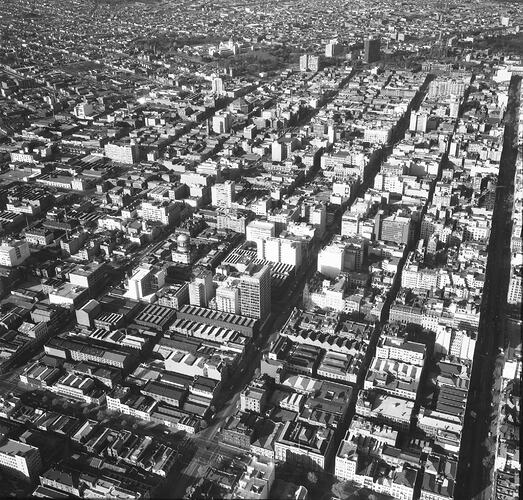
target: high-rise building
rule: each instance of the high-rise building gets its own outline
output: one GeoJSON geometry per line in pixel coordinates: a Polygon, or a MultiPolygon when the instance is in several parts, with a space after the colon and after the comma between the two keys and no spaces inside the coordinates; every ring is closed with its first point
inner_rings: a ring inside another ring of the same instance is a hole
{"type": "Polygon", "coordinates": [[[300,58],[300,71],[313,71],[315,72],[319,70],[321,66],[321,60],[320,56],[304,54],[300,58]]]}
{"type": "Polygon", "coordinates": [[[220,134],[229,133],[231,126],[231,117],[230,113],[226,112],[220,112],[213,116],[212,121],[212,128],[214,133],[220,134]]]}
{"type": "Polygon", "coordinates": [[[29,244],[24,240],[15,240],[11,241],[5,241],[0,244],[0,265],[11,267],[21,265],[30,255],[29,244]]]}
{"type": "Polygon", "coordinates": [[[272,143],[271,150],[271,157],[272,161],[282,161],[286,159],[287,157],[287,153],[286,149],[283,144],[279,141],[275,141],[272,143]]]}
{"type": "Polygon", "coordinates": [[[220,311],[238,314],[240,314],[240,293],[238,279],[220,284],[216,291],[215,302],[216,300],[216,308],[220,311]]]}
{"type": "Polygon", "coordinates": [[[319,203],[314,204],[304,203],[306,215],[308,223],[312,225],[317,228],[319,236],[322,237],[326,229],[327,215],[327,209],[325,203],[319,203]]]}
{"type": "Polygon", "coordinates": [[[308,70],[311,71],[317,72],[320,68],[321,61],[319,56],[310,55],[308,59],[308,70]]]}
{"type": "Polygon", "coordinates": [[[300,57],[300,71],[307,71],[308,69],[308,60],[309,56],[306,54],[305,54],[300,57]]]}
{"type": "Polygon", "coordinates": [[[225,94],[224,83],[222,78],[216,77],[214,78],[213,78],[211,82],[212,88],[212,93],[216,94],[218,96],[224,95],[225,94]]]}
{"type": "Polygon", "coordinates": [[[396,213],[391,216],[380,219],[381,224],[380,224],[378,240],[379,239],[386,242],[392,242],[400,244],[408,244],[413,237],[414,229],[414,225],[411,218],[397,215],[396,213]]]}
{"type": "Polygon", "coordinates": [[[427,113],[412,111],[410,118],[409,130],[412,131],[423,132],[423,133],[427,132],[428,121],[428,117],[427,113]]]}
{"type": "Polygon", "coordinates": [[[342,216],[341,235],[344,236],[351,236],[359,234],[359,228],[360,214],[353,212],[351,212],[349,208],[342,216]]]}
{"type": "Polygon", "coordinates": [[[165,285],[165,272],[163,269],[155,270],[148,265],[142,265],[136,269],[128,280],[127,284],[128,292],[125,294],[130,298],[136,300],[141,300],[153,294],[165,285]]]}
{"type": "Polygon", "coordinates": [[[275,222],[266,221],[254,220],[247,225],[246,232],[246,240],[248,241],[255,242],[261,239],[266,239],[270,237],[274,237],[276,234],[276,226],[275,222]]]}
{"type": "Polygon", "coordinates": [[[271,262],[289,264],[298,268],[302,265],[305,253],[306,253],[306,241],[297,237],[293,237],[289,235],[289,237],[272,237],[265,239],[261,239],[257,241],[257,252],[258,258],[266,260],[271,262]]]}
{"type": "Polygon", "coordinates": [[[522,283],[521,268],[516,268],[512,270],[509,285],[507,300],[508,304],[514,304],[520,306],[522,302],[522,283]]]}
{"type": "Polygon", "coordinates": [[[213,283],[211,271],[204,269],[206,270],[201,270],[194,276],[189,284],[189,301],[191,305],[207,307],[208,304],[213,294],[213,283]]]}
{"type": "Polygon", "coordinates": [[[271,155],[272,161],[283,161],[291,156],[292,151],[299,147],[299,141],[294,137],[285,137],[279,140],[272,143],[271,151],[271,155]]]}
{"type": "Polygon", "coordinates": [[[121,141],[118,143],[110,143],[105,145],[104,148],[105,156],[117,163],[132,164],[138,161],[139,154],[138,153],[138,149],[136,145],[129,142],[121,141]]]}
{"type": "Polygon", "coordinates": [[[175,222],[180,212],[180,205],[167,200],[160,202],[154,200],[150,201],[143,201],[137,214],[147,221],[155,221],[160,222],[165,225],[169,225],[175,222]]]}
{"type": "Polygon", "coordinates": [[[3,437],[0,443],[0,470],[5,470],[26,479],[35,479],[41,471],[42,467],[41,457],[38,448],[29,445],[19,441],[3,437]]]}
{"type": "Polygon", "coordinates": [[[271,308],[271,274],[270,265],[255,264],[251,263],[240,277],[240,303],[241,315],[258,319],[265,318],[270,314],[271,308]]]}
{"type": "Polygon", "coordinates": [[[351,237],[339,237],[319,251],[318,255],[317,266],[318,272],[332,279],[336,278],[340,273],[353,271],[360,272],[367,252],[367,242],[364,238],[357,236],[351,237]]]}
{"type": "Polygon", "coordinates": [[[378,61],[380,58],[380,38],[370,37],[364,40],[364,61],[369,64],[378,61]]]}
{"type": "Polygon", "coordinates": [[[326,45],[325,52],[325,56],[329,58],[337,57],[337,56],[341,55],[342,51],[342,46],[336,41],[338,40],[332,40],[327,44],[326,45]]]}
{"type": "Polygon", "coordinates": [[[230,207],[235,197],[235,182],[228,180],[225,182],[213,185],[211,188],[211,197],[212,205],[216,207],[230,207]]]}

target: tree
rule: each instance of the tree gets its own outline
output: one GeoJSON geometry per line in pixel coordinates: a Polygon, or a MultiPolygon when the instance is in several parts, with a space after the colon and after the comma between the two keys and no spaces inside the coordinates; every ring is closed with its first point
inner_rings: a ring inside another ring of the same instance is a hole
{"type": "Polygon", "coordinates": [[[318,477],[316,473],[312,471],[311,471],[307,473],[307,481],[311,484],[317,484],[318,480],[318,477]]]}
{"type": "Polygon", "coordinates": [[[331,489],[332,495],[343,500],[348,499],[352,492],[351,486],[350,488],[350,483],[346,481],[342,481],[334,483],[331,489]]]}

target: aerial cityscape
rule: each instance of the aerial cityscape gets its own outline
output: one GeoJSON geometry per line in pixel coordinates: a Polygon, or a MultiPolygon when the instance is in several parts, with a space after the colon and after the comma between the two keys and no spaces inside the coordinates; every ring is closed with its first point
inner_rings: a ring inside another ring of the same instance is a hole
{"type": "Polygon", "coordinates": [[[520,499],[520,415],[523,198],[523,5],[521,0],[0,0],[0,497],[25,498],[385,500],[520,499]]]}

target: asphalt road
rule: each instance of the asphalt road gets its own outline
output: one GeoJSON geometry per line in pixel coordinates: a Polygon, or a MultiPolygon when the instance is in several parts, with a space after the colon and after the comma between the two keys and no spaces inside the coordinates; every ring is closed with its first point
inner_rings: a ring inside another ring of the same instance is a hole
{"type": "Polygon", "coordinates": [[[513,77],[510,84],[508,105],[505,117],[505,131],[491,232],[489,243],[489,250],[478,337],[475,351],[469,391],[469,398],[462,437],[455,498],[486,500],[491,498],[493,481],[493,468],[488,466],[488,461],[493,462],[495,446],[487,449],[484,444],[489,437],[492,394],[495,387],[499,386],[499,380],[493,380],[495,358],[506,343],[504,328],[506,303],[510,270],[510,243],[512,223],[512,198],[514,187],[515,162],[517,154],[517,132],[519,116],[519,90],[522,78],[513,77]]]}

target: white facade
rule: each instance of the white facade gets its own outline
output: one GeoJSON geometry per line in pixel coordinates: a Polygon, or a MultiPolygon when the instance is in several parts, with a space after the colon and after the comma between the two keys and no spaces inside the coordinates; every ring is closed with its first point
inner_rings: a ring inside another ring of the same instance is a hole
{"type": "Polygon", "coordinates": [[[216,308],[221,311],[233,313],[238,314],[240,313],[240,303],[239,288],[236,286],[230,285],[220,285],[216,290],[216,295],[215,299],[216,303],[216,308]]]}
{"type": "Polygon", "coordinates": [[[0,246],[0,265],[11,267],[21,265],[30,255],[30,251],[28,241],[16,240],[12,241],[3,242],[0,246]]]}
{"type": "Polygon", "coordinates": [[[206,307],[212,297],[213,293],[212,273],[206,270],[201,272],[198,276],[194,277],[189,284],[189,303],[193,305],[206,307]]]}
{"type": "Polygon", "coordinates": [[[12,439],[7,439],[0,444],[0,469],[14,472],[27,479],[36,477],[42,468],[42,464],[39,450],[35,447],[26,444],[12,439]]]}
{"type": "Polygon", "coordinates": [[[247,225],[246,232],[246,240],[249,241],[254,242],[272,237],[274,237],[276,232],[276,226],[274,222],[260,221],[256,220],[251,222],[247,225]]]}
{"type": "Polygon", "coordinates": [[[235,197],[235,182],[227,180],[223,183],[213,185],[211,188],[211,197],[212,205],[218,207],[231,207],[233,201],[235,197]]]}
{"type": "Polygon", "coordinates": [[[271,262],[289,264],[298,268],[302,265],[304,251],[302,242],[293,239],[270,237],[271,238],[257,240],[257,252],[258,258],[270,261],[271,262]]]}

